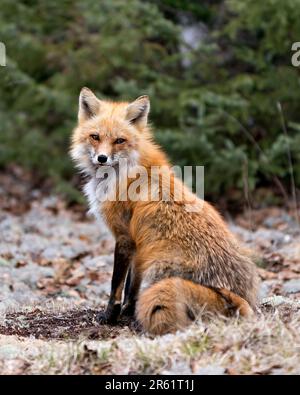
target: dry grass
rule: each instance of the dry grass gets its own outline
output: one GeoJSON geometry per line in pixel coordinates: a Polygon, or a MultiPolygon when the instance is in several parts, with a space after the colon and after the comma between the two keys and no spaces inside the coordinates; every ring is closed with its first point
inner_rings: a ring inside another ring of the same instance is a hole
{"type": "Polygon", "coordinates": [[[300,311],[285,304],[248,320],[234,319],[228,320],[217,318],[208,324],[197,322],[185,331],[154,338],[133,332],[127,328],[120,330],[117,338],[108,338],[104,340],[90,340],[81,336],[76,339],[65,340],[28,338],[23,337],[0,335],[0,368],[2,373],[7,374],[150,374],[201,374],[209,367],[213,373],[242,374],[300,374],[300,311]]]}
{"type": "Polygon", "coordinates": [[[25,189],[20,191],[15,198],[3,201],[4,211],[0,206],[1,226],[0,255],[0,373],[7,374],[197,374],[212,373],[237,374],[279,374],[300,373],[300,290],[299,253],[300,237],[298,225],[291,214],[277,207],[252,211],[251,225],[256,224],[253,232],[249,230],[249,221],[240,215],[231,226],[234,232],[261,257],[260,275],[262,279],[261,298],[271,297],[260,316],[247,320],[213,318],[210,323],[198,322],[186,330],[172,335],[153,338],[138,332],[134,326],[128,327],[125,321],[114,327],[98,324],[97,312],[106,305],[110,286],[114,242],[104,228],[93,222],[83,220],[82,213],[67,209],[61,199],[50,197],[20,207],[19,196],[26,195],[27,187],[25,182],[25,189]]]}

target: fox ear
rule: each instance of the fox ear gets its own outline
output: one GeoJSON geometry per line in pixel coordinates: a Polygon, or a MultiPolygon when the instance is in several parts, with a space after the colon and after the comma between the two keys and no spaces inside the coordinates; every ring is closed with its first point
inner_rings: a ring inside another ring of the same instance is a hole
{"type": "Polygon", "coordinates": [[[130,121],[130,123],[140,126],[145,126],[147,123],[148,115],[150,108],[150,104],[149,97],[147,96],[140,96],[134,101],[128,105],[127,110],[126,119],[130,121]]]}
{"type": "Polygon", "coordinates": [[[79,121],[83,121],[88,119],[92,117],[98,113],[100,106],[100,102],[99,100],[90,89],[89,89],[85,87],[81,89],[81,90],[79,98],[79,108],[78,117],[79,121]]]}

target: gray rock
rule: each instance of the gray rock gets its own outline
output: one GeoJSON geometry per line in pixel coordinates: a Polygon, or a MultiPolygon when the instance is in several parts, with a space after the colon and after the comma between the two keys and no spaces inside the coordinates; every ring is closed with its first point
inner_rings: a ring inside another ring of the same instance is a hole
{"type": "Polygon", "coordinates": [[[188,363],[184,361],[178,361],[174,363],[173,363],[172,367],[161,372],[162,375],[191,375],[191,371],[190,367],[188,363]]]}
{"type": "Polygon", "coordinates": [[[268,280],[261,282],[259,289],[258,296],[258,300],[261,300],[268,297],[272,287],[276,282],[276,280],[268,280]]]}
{"type": "Polygon", "coordinates": [[[271,371],[270,375],[286,375],[286,371],[282,368],[275,368],[271,371]]]}
{"type": "Polygon", "coordinates": [[[19,252],[23,253],[24,254],[38,254],[46,248],[49,244],[49,240],[38,235],[32,234],[24,234],[24,237],[22,238],[22,242],[19,248],[19,252]]]}
{"type": "Polygon", "coordinates": [[[1,346],[0,347],[0,358],[6,360],[13,359],[19,356],[20,351],[18,347],[11,345],[3,345],[1,346]]]}
{"type": "Polygon", "coordinates": [[[285,223],[289,225],[289,230],[290,232],[291,228],[295,228],[295,230],[298,226],[297,222],[289,215],[285,213],[278,217],[270,217],[266,218],[263,222],[263,225],[267,227],[268,228],[275,228],[279,225],[283,223],[285,223]]]}
{"type": "Polygon", "coordinates": [[[281,255],[289,259],[294,260],[298,260],[300,256],[300,237],[296,238],[294,238],[292,242],[280,248],[278,251],[281,255]]]}
{"type": "Polygon", "coordinates": [[[267,241],[271,245],[275,247],[279,247],[287,242],[286,235],[286,234],[277,230],[271,229],[273,230],[265,229],[258,229],[254,234],[254,240],[263,240],[267,241]]]}
{"type": "Polygon", "coordinates": [[[47,208],[56,208],[59,202],[59,199],[55,196],[50,196],[48,197],[43,199],[41,203],[42,207],[47,208]]]}
{"type": "Polygon", "coordinates": [[[71,245],[60,245],[59,243],[53,244],[49,246],[42,252],[41,256],[45,259],[50,261],[58,258],[73,259],[87,251],[87,246],[83,244],[85,243],[78,242],[78,243],[71,245]]]}
{"type": "Polygon", "coordinates": [[[0,300],[4,299],[5,296],[10,293],[10,289],[9,284],[5,283],[2,280],[0,283],[0,300]]]}
{"type": "Polygon", "coordinates": [[[90,270],[96,270],[100,269],[104,267],[108,264],[107,259],[103,259],[102,256],[92,258],[88,256],[83,259],[82,262],[85,267],[90,270]]]}
{"type": "Polygon", "coordinates": [[[102,256],[98,258],[101,258],[101,260],[105,261],[107,265],[112,266],[114,261],[114,256],[112,255],[100,255],[102,256]]]}
{"type": "Polygon", "coordinates": [[[91,284],[88,288],[87,286],[86,294],[88,299],[91,300],[95,300],[98,304],[100,300],[107,297],[110,293],[110,283],[109,281],[107,282],[102,283],[104,284],[97,285],[91,284]]]}
{"type": "Polygon", "coordinates": [[[54,275],[54,269],[51,267],[43,267],[32,263],[18,269],[14,269],[14,273],[19,280],[30,286],[35,286],[38,280],[43,277],[53,277],[54,275]]]}
{"type": "Polygon", "coordinates": [[[231,223],[230,226],[231,230],[244,240],[248,244],[255,246],[258,240],[260,244],[262,244],[269,248],[272,247],[277,248],[285,245],[291,242],[292,239],[291,236],[278,230],[261,228],[256,231],[252,232],[248,230],[231,223]]]}
{"type": "Polygon", "coordinates": [[[276,295],[266,298],[264,298],[261,302],[262,306],[263,305],[269,306],[276,307],[286,302],[288,299],[280,295],[276,295]]]}
{"type": "Polygon", "coordinates": [[[300,279],[293,279],[288,281],[283,284],[283,291],[286,293],[295,293],[300,292],[300,279]]]}
{"type": "Polygon", "coordinates": [[[267,298],[265,298],[261,301],[261,305],[276,307],[281,305],[284,304],[285,304],[293,308],[299,308],[300,306],[300,301],[290,299],[290,298],[279,295],[275,295],[267,298]]]}
{"type": "Polygon", "coordinates": [[[225,373],[225,368],[217,365],[207,365],[209,366],[202,367],[197,369],[194,374],[199,375],[224,375],[225,373]]]}
{"type": "Polygon", "coordinates": [[[9,261],[5,259],[0,256],[0,266],[10,266],[10,262],[9,261]]]}

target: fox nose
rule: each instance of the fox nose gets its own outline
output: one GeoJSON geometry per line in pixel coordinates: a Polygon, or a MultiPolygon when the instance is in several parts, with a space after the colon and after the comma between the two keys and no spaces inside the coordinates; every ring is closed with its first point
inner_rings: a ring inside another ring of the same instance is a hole
{"type": "Polygon", "coordinates": [[[108,157],[105,155],[99,155],[97,159],[99,163],[103,164],[107,162],[108,157]]]}

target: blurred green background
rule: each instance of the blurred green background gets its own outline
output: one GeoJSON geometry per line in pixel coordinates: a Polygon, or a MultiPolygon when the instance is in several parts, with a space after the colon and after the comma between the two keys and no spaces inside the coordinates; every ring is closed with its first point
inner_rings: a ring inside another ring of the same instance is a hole
{"type": "Polygon", "coordinates": [[[5,43],[7,50],[7,66],[0,69],[0,166],[5,169],[9,163],[17,163],[53,180],[56,190],[63,192],[72,200],[76,200],[74,170],[68,155],[69,138],[76,121],[78,96],[81,86],[87,86],[94,90],[100,97],[129,100],[148,93],[152,104],[151,121],[155,128],[157,140],[162,144],[176,165],[205,165],[205,195],[214,199],[233,196],[242,200],[249,189],[259,201],[259,191],[266,189],[271,192],[269,199],[292,194],[290,169],[288,157],[290,151],[296,185],[300,186],[300,69],[291,65],[292,43],[300,40],[300,0],[205,0],[201,1],[167,0],[59,0],[22,0],[16,1],[0,0],[0,41],[5,43]]]}

